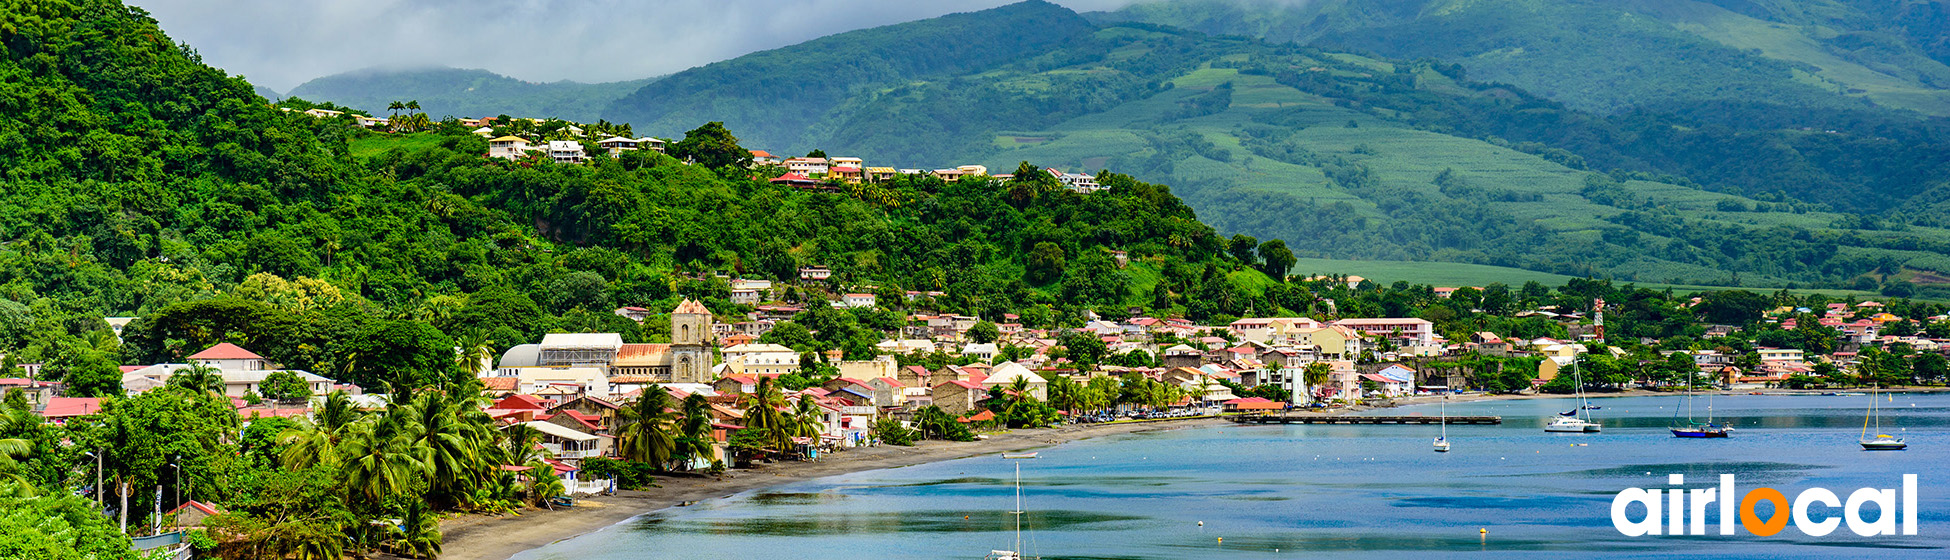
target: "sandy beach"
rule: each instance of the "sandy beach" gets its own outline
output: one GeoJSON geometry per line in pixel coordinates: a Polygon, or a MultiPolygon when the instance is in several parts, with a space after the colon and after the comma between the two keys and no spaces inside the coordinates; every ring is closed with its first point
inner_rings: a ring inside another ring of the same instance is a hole
{"type": "Polygon", "coordinates": [[[1205,418],[1015,430],[972,442],[923,441],[912,447],[886,446],[850,449],[822,457],[816,462],[794,461],[756,464],[752,469],[735,469],[722,476],[670,476],[657,478],[658,488],[642,491],[621,491],[613,496],[593,496],[581,499],[577,507],[554,510],[524,510],[518,515],[460,515],[441,522],[444,540],[442,557],[459,559],[502,560],[521,552],[607,527],[644,513],[677,506],[686,502],[722,498],[749,490],[840,474],[906,466],[987,454],[1037,448],[1083,439],[1136,432],[1216,425],[1224,420],[1205,418]]]}

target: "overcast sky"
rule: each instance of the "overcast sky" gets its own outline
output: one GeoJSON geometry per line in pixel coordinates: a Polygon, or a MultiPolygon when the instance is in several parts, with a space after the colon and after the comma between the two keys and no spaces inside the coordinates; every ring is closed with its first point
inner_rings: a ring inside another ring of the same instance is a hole
{"type": "MultiPolygon", "coordinates": [[[[833,33],[1003,5],[1013,0],[211,0],[127,0],[151,12],[173,39],[190,44],[211,64],[283,93],[312,78],[373,66],[446,66],[484,69],[530,81],[572,80],[586,82],[626,80],[665,74],[759,50],[780,47],[833,33]]],[[[1077,12],[1115,8],[1130,0],[1056,0],[1077,12]]]]}

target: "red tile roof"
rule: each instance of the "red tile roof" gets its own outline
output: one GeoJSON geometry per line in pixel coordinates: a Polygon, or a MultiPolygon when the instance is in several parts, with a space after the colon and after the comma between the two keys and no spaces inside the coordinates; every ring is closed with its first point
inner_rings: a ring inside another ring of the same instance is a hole
{"type": "Polygon", "coordinates": [[[519,378],[511,377],[493,377],[480,379],[485,389],[492,391],[513,391],[517,389],[519,385],[519,378]]]}
{"type": "Polygon", "coordinates": [[[229,360],[252,359],[262,359],[262,357],[246,349],[230,343],[220,343],[194,355],[189,356],[189,359],[202,360],[229,360]]]}
{"type": "Polygon", "coordinates": [[[100,398],[63,397],[51,397],[41,415],[47,418],[65,418],[91,415],[101,411],[100,398]]]}
{"type": "Polygon", "coordinates": [[[535,396],[518,394],[506,397],[492,404],[489,408],[512,410],[521,410],[525,409],[536,410],[544,410],[548,407],[546,402],[535,396]]]}

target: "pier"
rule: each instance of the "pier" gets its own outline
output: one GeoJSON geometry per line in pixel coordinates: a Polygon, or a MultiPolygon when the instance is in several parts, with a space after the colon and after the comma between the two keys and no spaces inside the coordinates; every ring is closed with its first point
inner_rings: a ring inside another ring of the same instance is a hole
{"type": "MultiPolygon", "coordinates": [[[[1243,415],[1230,418],[1236,423],[1247,424],[1404,424],[1429,425],[1443,423],[1443,416],[1365,416],[1310,414],[1305,413],[1297,415],[1278,414],[1243,415]]],[[[1447,423],[1460,424],[1502,424],[1501,416],[1447,416],[1447,423]]]]}

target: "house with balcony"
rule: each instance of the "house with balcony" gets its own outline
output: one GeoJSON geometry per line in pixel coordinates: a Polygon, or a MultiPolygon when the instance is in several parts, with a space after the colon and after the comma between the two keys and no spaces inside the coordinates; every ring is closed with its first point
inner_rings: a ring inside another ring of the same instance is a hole
{"type": "Polygon", "coordinates": [[[527,153],[533,149],[531,141],[511,135],[491,139],[488,157],[515,160],[526,157],[527,153]]]}
{"type": "Polygon", "coordinates": [[[548,157],[558,163],[571,164],[578,164],[588,160],[581,143],[573,141],[548,141],[546,148],[548,157]]]}

